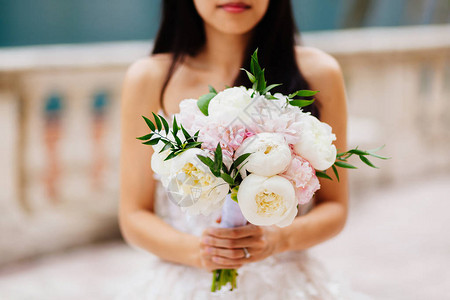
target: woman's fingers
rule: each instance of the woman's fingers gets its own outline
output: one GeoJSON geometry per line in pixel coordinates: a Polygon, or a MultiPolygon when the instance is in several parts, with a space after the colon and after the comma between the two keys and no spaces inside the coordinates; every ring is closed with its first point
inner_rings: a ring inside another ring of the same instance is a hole
{"type": "Polygon", "coordinates": [[[254,236],[242,238],[234,239],[224,238],[219,238],[211,236],[202,236],[202,243],[207,246],[212,246],[218,248],[225,248],[230,249],[254,247],[257,248],[261,247],[262,240],[259,238],[254,236]]]}
{"type": "Polygon", "coordinates": [[[259,236],[263,233],[261,227],[253,225],[254,224],[249,224],[244,226],[232,228],[209,228],[207,231],[208,234],[214,237],[225,239],[238,239],[246,237],[255,236],[259,236]]]}
{"type": "Polygon", "coordinates": [[[202,264],[206,270],[227,269],[237,269],[250,262],[257,261],[264,258],[261,255],[265,245],[264,233],[261,227],[250,224],[241,227],[231,228],[209,228],[204,231],[201,237],[201,256],[202,264]],[[250,258],[245,258],[245,253],[243,249],[245,247],[250,254],[250,258]]]}
{"type": "Polygon", "coordinates": [[[209,271],[211,271],[221,269],[238,269],[242,267],[243,265],[242,263],[238,263],[238,262],[227,259],[223,259],[226,261],[222,263],[219,260],[217,263],[215,258],[214,261],[212,256],[205,264],[205,267],[203,267],[209,271]]]}
{"type": "Polygon", "coordinates": [[[206,253],[211,256],[219,256],[225,258],[236,259],[245,257],[245,253],[242,248],[240,249],[230,249],[211,247],[206,247],[206,253]]]}
{"type": "Polygon", "coordinates": [[[243,259],[235,260],[222,257],[218,256],[213,256],[212,259],[213,263],[214,263],[220,266],[220,268],[232,269],[236,269],[240,267],[234,267],[237,266],[242,266],[245,262],[244,263],[243,259]]]}

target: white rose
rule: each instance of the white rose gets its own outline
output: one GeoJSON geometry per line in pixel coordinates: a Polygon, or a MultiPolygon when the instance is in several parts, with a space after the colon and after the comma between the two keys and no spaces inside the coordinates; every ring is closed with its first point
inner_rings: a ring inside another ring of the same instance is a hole
{"type": "Polygon", "coordinates": [[[235,157],[236,158],[245,153],[252,153],[243,164],[242,171],[246,170],[257,175],[266,176],[272,176],[283,172],[288,166],[292,158],[291,151],[283,136],[276,133],[261,133],[250,137],[245,140],[240,147],[236,150],[235,157]]]}
{"type": "Polygon", "coordinates": [[[321,122],[316,118],[310,114],[304,113],[300,121],[302,130],[298,133],[301,141],[294,145],[294,151],[299,155],[308,160],[315,169],[320,170],[325,170],[332,166],[336,158],[336,147],[332,144],[336,137],[332,132],[332,128],[328,124],[321,122]]]}
{"type": "Polygon", "coordinates": [[[231,87],[233,88],[228,88],[223,91],[218,93],[210,102],[208,108],[208,113],[210,117],[222,121],[230,122],[238,117],[243,121],[246,122],[251,120],[248,111],[246,111],[252,101],[252,99],[250,95],[246,89],[242,87],[231,87]]]}
{"type": "Polygon", "coordinates": [[[174,158],[170,170],[167,187],[169,196],[173,202],[180,206],[186,212],[191,215],[196,215],[200,214],[207,215],[213,211],[221,207],[226,196],[229,190],[229,186],[222,178],[218,178],[213,175],[207,166],[200,161],[197,156],[198,154],[206,156],[209,154],[204,150],[196,148],[192,148],[185,151],[174,158]]]}
{"type": "Polygon", "coordinates": [[[239,187],[237,196],[239,205],[241,209],[242,213],[249,222],[255,225],[276,225],[280,227],[284,227],[290,225],[297,214],[297,202],[295,196],[295,191],[293,186],[290,181],[280,176],[276,176],[268,177],[251,174],[244,179],[239,187]]]}

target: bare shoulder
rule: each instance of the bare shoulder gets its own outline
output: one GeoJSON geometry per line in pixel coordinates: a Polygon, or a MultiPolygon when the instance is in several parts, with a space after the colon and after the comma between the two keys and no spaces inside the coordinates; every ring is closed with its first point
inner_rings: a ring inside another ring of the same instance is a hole
{"type": "Polygon", "coordinates": [[[164,80],[171,62],[171,58],[170,54],[159,54],[139,59],[131,64],[128,68],[126,73],[125,80],[134,83],[140,83],[144,85],[150,84],[151,85],[157,84],[164,80]]]}
{"type": "Polygon", "coordinates": [[[342,71],[338,61],[331,55],[319,49],[312,47],[304,47],[296,46],[296,53],[297,63],[303,75],[310,85],[311,89],[320,91],[317,97],[318,101],[323,103],[327,103],[326,107],[331,108],[342,105],[346,102],[345,93],[345,89],[342,71]]]}
{"type": "Polygon", "coordinates": [[[128,68],[125,75],[123,87],[123,101],[125,105],[128,103],[136,106],[136,104],[154,107],[158,101],[160,92],[171,62],[171,58],[170,54],[158,54],[148,57],[142,58],[132,63],[128,68]]]}
{"type": "Polygon", "coordinates": [[[338,62],[334,57],[327,53],[317,48],[311,47],[300,46],[296,46],[296,56],[297,62],[303,74],[312,85],[324,79],[339,79],[342,75],[341,67],[338,62]]]}
{"type": "Polygon", "coordinates": [[[296,46],[296,57],[298,63],[307,69],[301,71],[306,71],[314,69],[321,71],[333,71],[340,70],[339,64],[335,58],[329,54],[324,51],[314,47],[300,46],[296,46]]]}

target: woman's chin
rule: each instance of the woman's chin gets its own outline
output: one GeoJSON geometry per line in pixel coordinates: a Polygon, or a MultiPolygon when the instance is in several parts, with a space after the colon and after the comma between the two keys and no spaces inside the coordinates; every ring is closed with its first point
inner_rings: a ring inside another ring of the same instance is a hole
{"type": "Polygon", "coordinates": [[[217,24],[208,24],[212,27],[217,31],[224,34],[235,35],[241,35],[245,34],[249,32],[254,28],[256,24],[246,24],[245,22],[239,21],[228,21],[226,22],[220,22],[222,23],[216,22],[220,24],[220,26],[217,24]]]}

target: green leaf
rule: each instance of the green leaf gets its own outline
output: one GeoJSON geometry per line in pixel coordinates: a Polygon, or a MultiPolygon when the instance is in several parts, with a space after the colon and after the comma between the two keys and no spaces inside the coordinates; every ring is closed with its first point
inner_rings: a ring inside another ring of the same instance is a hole
{"type": "Polygon", "coordinates": [[[226,173],[221,173],[220,177],[226,182],[230,185],[234,185],[234,180],[231,176],[226,173]]]}
{"type": "Polygon", "coordinates": [[[210,168],[213,168],[214,164],[214,162],[211,158],[201,155],[197,155],[197,156],[201,162],[202,162],[207,166],[210,168]]]}
{"type": "Polygon", "coordinates": [[[210,85],[208,85],[209,91],[210,93],[214,93],[217,94],[217,91],[214,89],[215,88],[210,85]]]}
{"type": "Polygon", "coordinates": [[[316,176],[319,177],[331,180],[333,179],[329,176],[323,171],[316,171],[316,176]]]}
{"type": "Polygon", "coordinates": [[[372,163],[369,159],[364,156],[359,156],[362,162],[363,162],[367,165],[373,168],[379,168],[374,165],[372,163]]]}
{"type": "Polygon", "coordinates": [[[253,83],[257,80],[256,79],[255,76],[251,73],[243,68],[240,69],[244,71],[245,71],[248,77],[252,84],[253,83]]]}
{"type": "Polygon", "coordinates": [[[136,138],[139,140],[149,140],[153,135],[153,133],[152,133],[139,137],[136,138]]]}
{"type": "Polygon", "coordinates": [[[374,149],[368,150],[367,152],[373,153],[383,149],[385,146],[386,145],[383,145],[379,147],[374,149]]]}
{"type": "Polygon", "coordinates": [[[147,125],[150,129],[150,130],[154,132],[156,128],[154,124],[149,119],[144,116],[142,116],[147,124],[147,125]]]}
{"type": "Polygon", "coordinates": [[[222,163],[222,172],[227,173],[227,174],[230,173],[226,165],[224,164],[226,163],[222,163]]]}
{"type": "Polygon", "coordinates": [[[165,119],[165,118],[160,115],[159,116],[160,118],[164,127],[166,135],[169,133],[170,128],[168,123],[165,119]]]}
{"type": "Polygon", "coordinates": [[[221,160],[223,159],[222,155],[222,151],[221,147],[220,142],[219,142],[216,148],[214,155],[215,160],[215,164],[214,169],[216,170],[220,170],[223,161],[221,160]]]}
{"type": "Polygon", "coordinates": [[[203,95],[198,99],[197,104],[198,107],[202,113],[206,116],[208,116],[208,109],[210,101],[217,95],[214,93],[209,93],[204,95],[203,95]]]}
{"type": "Polygon", "coordinates": [[[237,195],[237,193],[232,193],[231,195],[231,199],[236,202],[238,202],[237,195]]]}
{"type": "Polygon", "coordinates": [[[177,135],[174,135],[175,140],[178,146],[181,147],[182,143],[180,139],[177,135]]]}
{"type": "Polygon", "coordinates": [[[189,141],[191,139],[191,135],[186,131],[182,124],[181,125],[182,132],[187,141],[189,141]]]}
{"type": "Polygon", "coordinates": [[[145,145],[155,145],[159,142],[160,138],[156,138],[154,139],[153,139],[143,143],[145,145]]]}
{"type": "Polygon", "coordinates": [[[337,169],[335,165],[332,165],[332,169],[339,183],[340,180],[339,175],[337,169]]]}
{"type": "Polygon", "coordinates": [[[368,154],[369,155],[374,157],[377,158],[385,160],[390,159],[389,157],[385,157],[375,154],[376,153],[367,152],[368,154]]]}
{"type": "Polygon", "coordinates": [[[159,118],[156,114],[152,112],[152,114],[153,114],[157,129],[159,130],[157,131],[161,131],[162,127],[162,126],[161,122],[159,118]]]}
{"type": "Polygon", "coordinates": [[[270,85],[264,89],[265,90],[261,93],[264,94],[265,94],[274,88],[279,86],[283,84],[273,84],[271,85],[270,85]]]}
{"type": "Polygon", "coordinates": [[[269,100],[278,100],[278,98],[272,95],[265,95],[265,98],[269,100]]]}
{"type": "MultiPolygon", "coordinates": [[[[239,175],[240,177],[240,172],[242,169],[247,163],[248,162],[244,162],[239,168],[236,173],[234,177],[236,179],[239,175]]],[[[247,172],[246,170],[245,172],[247,172]]]]}
{"type": "Polygon", "coordinates": [[[174,115],[173,121],[172,132],[174,137],[176,137],[179,129],[178,126],[176,119],[176,118],[174,115]]]}
{"type": "Polygon", "coordinates": [[[257,54],[258,50],[257,48],[252,55],[251,58],[250,66],[250,70],[252,74],[256,74],[257,67],[260,71],[258,60],[257,54]],[[257,64],[258,66],[256,66],[257,64]]]}
{"type": "Polygon", "coordinates": [[[256,90],[263,94],[263,92],[266,88],[266,83],[265,79],[264,74],[265,69],[263,69],[263,70],[258,73],[260,74],[257,74],[257,88],[256,90]]]}
{"type": "Polygon", "coordinates": [[[202,144],[202,142],[189,142],[186,146],[185,148],[187,149],[192,148],[201,148],[197,146],[201,146],[202,144]]]}
{"type": "Polygon", "coordinates": [[[164,147],[158,152],[160,153],[164,152],[166,150],[170,149],[172,146],[173,145],[169,142],[165,144],[164,147]]]}
{"type": "Polygon", "coordinates": [[[300,107],[304,107],[310,105],[314,102],[314,98],[313,100],[293,100],[289,101],[289,104],[293,106],[300,107]]]}
{"type": "MultiPolygon", "coordinates": [[[[256,91],[257,91],[258,85],[258,83],[259,82],[255,81],[252,86],[252,89],[256,91]]],[[[251,96],[251,98],[253,98],[254,92],[253,92],[251,96]]]]}
{"type": "Polygon", "coordinates": [[[175,152],[171,152],[164,160],[165,161],[173,158],[176,157],[177,154],[175,152]]]}
{"type": "Polygon", "coordinates": [[[350,153],[358,155],[366,155],[370,154],[368,152],[357,149],[352,149],[348,151],[345,153],[350,153]]]}
{"type": "Polygon", "coordinates": [[[235,159],[235,160],[232,164],[230,168],[230,170],[232,170],[236,168],[248,158],[252,153],[246,153],[239,156],[239,157],[235,159]]]}
{"type": "Polygon", "coordinates": [[[261,69],[258,58],[258,49],[256,49],[252,55],[251,59],[252,59],[254,66],[254,70],[252,70],[253,75],[254,74],[257,74],[261,72],[261,69]]]}
{"type": "Polygon", "coordinates": [[[198,138],[199,134],[199,130],[200,131],[199,129],[194,135],[195,138],[198,138]]]}
{"type": "Polygon", "coordinates": [[[340,161],[335,161],[334,165],[339,166],[337,167],[352,169],[356,169],[358,168],[348,163],[340,161]]]}
{"type": "Polygon", "coordinates": [[[303,97],[310,97],[315,95],[320,91],[304,90],[300,90],[292,94],[291,95],[295,94],[296,96],[303,97]]]}
{"type": "Polygon", "coordinates": [[[210,168],[211,173],[212,172],[215,177],[220,177],[220,173],[221,175],[220,170],[221,169],[214,169],[210,168]]]}

